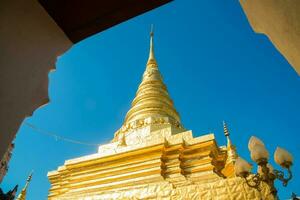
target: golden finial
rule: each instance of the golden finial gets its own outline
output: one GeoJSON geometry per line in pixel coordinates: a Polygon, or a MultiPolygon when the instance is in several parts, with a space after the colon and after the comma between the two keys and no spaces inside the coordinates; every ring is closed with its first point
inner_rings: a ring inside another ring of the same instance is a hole
{"type": "Polygon", "coordinates": [[[151,29],[150,36],[153,37],[154,35],[154,27],[152,23],[151,25],[151,29]]]}
{"type": "Polygon", "coordinates": [[[150,47],[149,56],[148,60],[147,65],[153,64],[157,65],[154,55],[154,41],[153,43],[154,31],[153,24],[151,25],[150,38],[150,47]]]}
{"type": "Polygon", "coordinates": [[[20,194],[18,196],[16,200],[26,200],[26,198],[27,188],[32,178],[33,172],[33,170],[28,177],[26,181],[26,183],[20,194]]]}
{"type": "Polygon", "coordinates": [[[224,120],[223,123],[223,127],[225,136],[228,137],[230,135],[226,124],[224,120]]]}
{"type": "Polygon", "coordinates": [[[230,134],[228,130],[227,125],[224,120],[223,123],[223,127],[224,135],[226,136],[227,140],[227,145],[229,148],[232,144],[229,135],[230,137],[230,134]]]}
{"type": "Polygon", "coordinates": [[[223,121],[223,125],[224,135],[226,136],[227,140],[227,146],[228,160],[233,161],[235,161],[235,159],[237,156],[236,149],[234,145],[232,145],[232,143],[230,139],[230,134],[226,123],[224,122],[226,121],[223,121]]]}

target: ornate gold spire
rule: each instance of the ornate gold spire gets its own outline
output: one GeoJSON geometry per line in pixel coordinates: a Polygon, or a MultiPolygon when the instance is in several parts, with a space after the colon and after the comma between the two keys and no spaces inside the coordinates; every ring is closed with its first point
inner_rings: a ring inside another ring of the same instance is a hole
{"type": "Polygon", "coordinates": [[[237,157],[236,149],[234,145],[232,143],[230,139],[230,134],[229,132],[226,124],[224,120],[223,123],[223,125],[224,133],[227,139],[227,163],[230,162],[235,162],[235,161],[237,157]]]}
{"type": "Polygon", "coordinates": [[[235,170],[234,166],[237,156],[236,148],[235,147],[232,143],[230,139],[230,134],[227,127],[226,123],[223,120],[223,125],[224,133],[227,139],[227,145],[226,149],[227,153],[225,164],[225,166],[223,170],[222,169],[222,174],[226,177],[235,177],[235,170]]]}
{"type": "Polygon", "coordinates": [[[147,62],[147,66],[151,64],[153,64],[157,66],[157,64],[154,54],[154,47],[153,40],[154,34],[153,29],[153,25],[151,26],[150,39],[150,44],[149,57],[147,62]]]}
{"type": "Polygon", "coordinates": [[[125,132],[147,124],[162,123],[167,123],[175,125],[177,127],[181,127],[179,114],[178,114],[168,93],[166,86],[163,82],[162,77],[158,69],[158,65],[154,56],[154,44],[153,40],[154,34],[152,28],[150,35],[150,44],[149,57],[146,65],[146,69],[143,75],[142,81],[138,88],[136,95],[132,103],[131,107],[126,116],[123,125],[119,131],[117,131],[116,135],[121,132],[125,132]]]}
{"type": "Polygon", "coordinates": [[[223,123],[223,127],[225,137],[226,135],[227,141],[227,147],[230,147],[232,145],[229,135],[231,134],[229,132],[226,124],[224,120],[223,123]]]}
{"type": "Polygon", "coordinates": [[[26,200],[26,195],[28,186],[31,180],[32,176],[33,173],[31,172],[27,179],[26,183],[20,194],[18,196],[16,200],[26,200]]]}

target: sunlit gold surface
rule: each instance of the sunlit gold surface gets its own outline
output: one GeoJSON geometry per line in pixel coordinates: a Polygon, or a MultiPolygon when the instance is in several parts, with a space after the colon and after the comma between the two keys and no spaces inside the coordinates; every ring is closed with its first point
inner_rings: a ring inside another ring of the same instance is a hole
{"type": "Polygon", "coordinates": [[[191,131],[185,130],[181,124],[179,116],[175,109],[160,75],[154,55],[153,48],[153,34],[151,34],[150,53],[143,79],[139,87],[130,109],[127,114],[123,125],[116,133],[111,143],[99,146],[98,153],[66,161],[64,165],[54,171],[47,173],[51,184],[49,199],[80,199],[84,200],[101,199],[224,199],[260,199],[265,197],[268,189],[264,186],[261,194],[254,189],[248,188],[241,179],[234,176],[234,164],[236,156],[235,149],[228,138],[228,147],[219,147],[216,143],[213,133],[194,138],[191,131]],[[225,176],[230,178],[221,178],[225,176]]]}
{"type": "Polygon", "coordinates": [[[154,53],[153,37],[153,33],[151,31],[149,57],[146,65],[146,69],[143,75],[142,81],[137,90],[136,96],[132,102],[132,105],[125,118],[124,124],[122,126],[115,134],[114,141],[123,136],[123,134],[127,134],[131,132],[137,128],[145,127],[149,125],[160,124],[173,125],[173,127],[179,129],[180,131],[184,130],[180,123],[180,118],[178,114],[168,93],[166,85],[163,82],[162,77],[158,69],[158,65],[155,58],[154,53]]]}

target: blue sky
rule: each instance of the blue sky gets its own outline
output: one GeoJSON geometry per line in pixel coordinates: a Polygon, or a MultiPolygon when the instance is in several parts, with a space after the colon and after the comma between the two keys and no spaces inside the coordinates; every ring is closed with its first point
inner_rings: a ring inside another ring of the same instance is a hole
{"type": "MultiPolygon", "coordinates": [[[[277,144],[293,153],[295,161],[292,169],[296,174],[286,189],[277,184],[281,199],[290,197],[292,191],[300,193],[300,153],[299,135],[300,131],[300,78],[284,58],[274,47],[265,36],[253,32],[238,2],[213,0],[197,1],[182,1],[178,0],[109,29],[93,36],[75,45],[67,52],[58,58],[55,71],[49,74],[49,88],[50,102],[34,112],[33,116],[24,120],[44,130],[81,141],[103,144],[111,140],[115,131],[120,127],[141,80],[148,54],[150,24],[155,24],[155,51],[161,73],[185,127],[193,131],[195,137],[211,132],[215,133],[219,146],[225,144],[222,128],[222,120],[227,122],[233,143],[237,146],[240,155],[250,161],[247,145],[250,136],[254,135],[262,139],[270,152],[273,164],[273,153],[277,144]]],[[[9,172],[1,186],[6,190],[11,189],[17,183],[22,187],[30,171],[34,169],[34,175],[28,191],[28,200],[46,199],[50,185],[46,175],[48,171],[54,170],[66,160],[98,152],[96,147],[68,143],[40,134],[23,124],[20,128],[15,141],[16,145],[10,165],[9,172]]]]}

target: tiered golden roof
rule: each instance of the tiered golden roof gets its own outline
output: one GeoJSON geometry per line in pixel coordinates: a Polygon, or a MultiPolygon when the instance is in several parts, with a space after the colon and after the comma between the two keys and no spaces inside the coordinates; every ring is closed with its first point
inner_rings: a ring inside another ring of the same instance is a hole
{"type": "Polygon", "coordinates": [[[158,66],[154,56],[153,43],[153,33],[151,33],[150,44],[150,53],[142,81],[122,126],[116,133],[112,142],[99,146],[98,153],[66,161],[64,165],[60,167],[55,171],[49,172],[48,175],[51,185],[49,200],[61,200],[134,199],[204,199],[233,200],[260,199],[268,194],[268,190],[265,186],[260,194],[257,190],[245,186],[242,179],[234,176],[234,165],[236,154],[235,149],[229,138],[229,132],[224,124],[224,130],[228,140],[228,146],[218,147],[213,133],[194,138],[192,132],[184,129],[181,124],[179,115],[176,110],[159,73],[158,66]]]}

